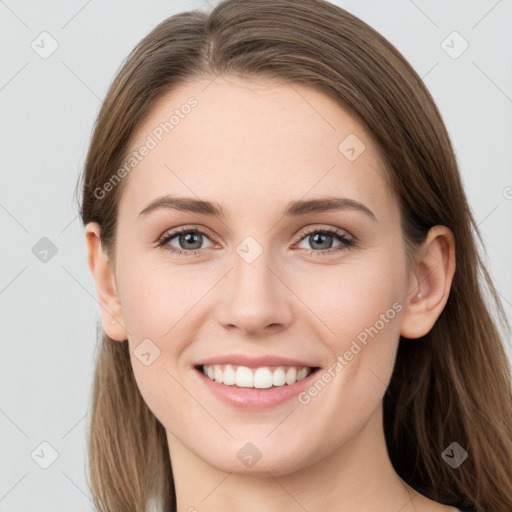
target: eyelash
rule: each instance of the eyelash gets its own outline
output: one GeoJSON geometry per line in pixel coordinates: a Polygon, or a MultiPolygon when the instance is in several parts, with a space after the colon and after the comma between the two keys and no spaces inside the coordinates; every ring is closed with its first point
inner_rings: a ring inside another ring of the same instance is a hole
{"type": "MultiPolygon", "coordinates": [[[[342,242],[337,248],[325,250],[318,250],[310,249],[306,250],[307,254],[324,255],[333,255],[345,249],[349,249],[356,246],[356,240],[341,230],[330,228],[312,228],[301,235],[299,242],[308,236],[313,233],[319,233],[333,236],[342,242]]],[[[188,233],[201,234],[209,238],[208,233],[200,229],[185,226],[166,234],[158,240],[158,246],[161,247],[175,255],[188,257],[198,255],[202,253],[205,249],[187,250],[178,249],[167,244],[178,235],[188,233]]]]}

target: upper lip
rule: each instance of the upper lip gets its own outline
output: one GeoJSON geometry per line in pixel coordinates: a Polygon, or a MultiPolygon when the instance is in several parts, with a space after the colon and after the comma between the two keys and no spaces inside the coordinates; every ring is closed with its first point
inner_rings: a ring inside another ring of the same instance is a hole
{"type": "Polygon", "coordinates": [[[212,357],[199,362],[196,366],[220,364],[230,364],[238,366],[245,366],[250,368],[254,368],[268,366],[287,366],[302,367],[315,368],[316,366],[304,361],[283,357],[271,355],[267,355],[256,357],[251,357],[243,355],[227,354],[228,355],[212,357]]]}

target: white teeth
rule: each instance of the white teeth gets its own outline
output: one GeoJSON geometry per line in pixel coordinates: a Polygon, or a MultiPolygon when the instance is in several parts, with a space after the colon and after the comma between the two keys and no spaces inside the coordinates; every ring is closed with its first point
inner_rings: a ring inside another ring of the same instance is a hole
{"type": "Polygon", "coordinates": [[[222,384],[248,388],[266,389],[273,386],[277,387],[294,384],[308,376],[312,370],[311,368],[283,367],[261,367],[254,369],[245,366],[219,365],[203,365],[202,370],[205,376],[222,384]]]}
{"type": "Polygon", "coordinates": [[[223,383],[223,374],[220,368],[217,366],[218,367],[214,367],[214,377],[215,381],[219,383],[223,383]]]}
{"type": "Polygon", "coordinates": [[[299,381],[303,379],[307,376],[308,372],[307,373],[307,368],[301,368],[297,373],[297,381],[299,381]]]}
{"type": "Polygon", "coordinates": [[[236,382],[236,375],[231,365],[227,365],[224,370],[223,375],[223,383],[227,385],[234,385],[236,382]]]}
{"type": "Polygon", "coordinates": [[[272,377],[272,382],[274,386],[282,386],[286,383],[285,378],[285,373],[283,368],[280,367],[275,370],[274,371],[272,377]]]}
{"type": "MultiPolygon", "coordinates": [[[[236,372],[235,382],[236,386],[241,387],[253,387],[253,382],[254,380],[253,373],[250,368],[239,366],[236,372]]],[[[214,367],[216,366],[218,365],[214,365],[214,367]]]]}
{"type": "Polygon", "coordinates": [[[264,367],[262,368],[258,368],[254,373],[254,388],[264,389],[272,387],[273,379],[272,374],[268,368],[264,367]]]}
{"type": "Polygon", "coordinates": [[[295,382],[296,382],[297,371],[295,367],[291,367],[287,370],[285,380],[288,385],[292,384],[295,382]]]}

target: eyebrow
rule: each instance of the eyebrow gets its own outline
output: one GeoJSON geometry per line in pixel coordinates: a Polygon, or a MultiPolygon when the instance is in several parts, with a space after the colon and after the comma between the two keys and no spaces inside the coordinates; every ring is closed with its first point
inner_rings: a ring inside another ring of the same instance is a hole
{"type": "MultiPolygon", "coordinates": [[[[290,202],[284,211],[283,216],[290,217],[294,217],[317,213],[332,211],[336,211],[353,210],[361,212],[373,220],[378,222],[376,217],[370,209],[362,203],[353,199],[341,197],[328,197],[308,200],[299,200],[290,202]]],[[[154,200],[140,212],[139,217],[145,216],[156,210],[163,209],[171,209],[196,213],[224,219],[225,215],[222,206],[214,202],[188,197],[182,197],[167,195],[154,200]]]]}

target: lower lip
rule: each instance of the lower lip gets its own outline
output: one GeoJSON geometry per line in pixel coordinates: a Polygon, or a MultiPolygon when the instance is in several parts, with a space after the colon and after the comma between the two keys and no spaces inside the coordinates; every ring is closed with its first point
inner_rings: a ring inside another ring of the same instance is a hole
{"type": "Polygon", "coordinates": [[[220,399],[225,402],[240,409],[253,410],[257,410],[268,409],[279,405],[297,396],[308,387],[311,383],[318,370],[313,371],[305,378],[293,384],[263,389],[237,387],[234,385],[228,386],[217,382],[204,375],[200,370],[194,369],[202,381],[211,392],[220,399]]]}

